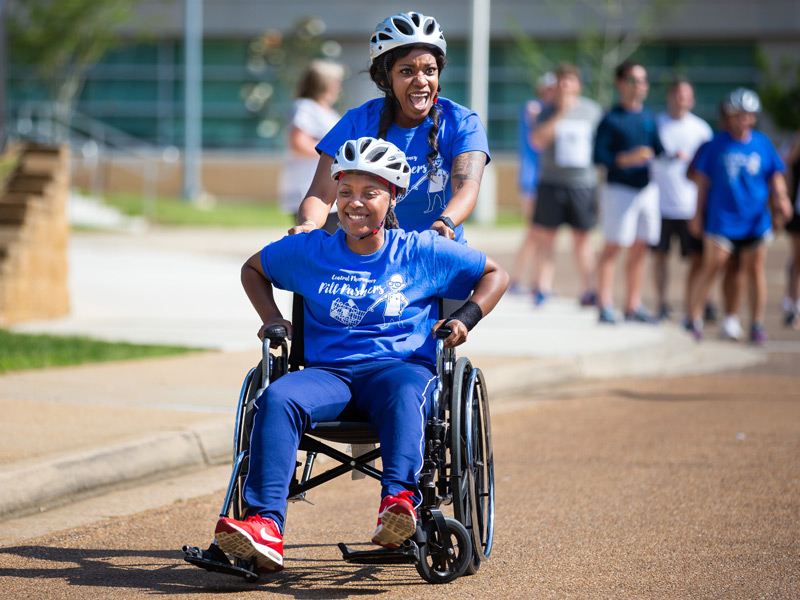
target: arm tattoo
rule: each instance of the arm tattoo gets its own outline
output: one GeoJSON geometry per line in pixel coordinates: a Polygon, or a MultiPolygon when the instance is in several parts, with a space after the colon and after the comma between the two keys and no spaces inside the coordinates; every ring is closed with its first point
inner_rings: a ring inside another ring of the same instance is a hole
{"type": "Polygon", "coordinates": [[[457,155],[453,161],[452,172],[452,180],[454,191],[458,190],[463,186],[465,182],[471,180],[480,185],[483,172],[486,161],[486,157],[484,153],[479,151],[471,151],[457,155]]]}

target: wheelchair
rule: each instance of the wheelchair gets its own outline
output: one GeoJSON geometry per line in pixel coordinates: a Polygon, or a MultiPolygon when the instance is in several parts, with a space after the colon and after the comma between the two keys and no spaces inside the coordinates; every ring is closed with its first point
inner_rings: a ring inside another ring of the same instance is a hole
{"type": "MultiPolygon", "coordinates": [[[[483,373],[465,357],[457,358],[454,349],[443,346],[449,331],[440,329],[436,334],[436,366],[438,381],[433,397],[431,415],[426,424],[424,460],[418,483],[422,496],[415,533],[397,549],[378,548],[364,551],[352,551],[343,543],[338,544],[345,562],[357,564],[413,564],[424,581],[436,584],[447,583],[465,574],[475,574],[492,551],[495,514],[494,481],[494,462],[487,390],[483,373]]],[[[290,353],[284,327],[273,327],[266,330],[262,350],[262,359],[246,376],[241,389],[235,424],[233,469],[220,516],[241,520],[247,516],[247,508],[242,491],[248,470],[250,437],[255,411],[255,401],[277,377],[302,367],[302,326],[297,296],[293,309],[295,334],[290,353]],[[274,341],[278,350],[269,349],[274,341]]],[[[380,481],[382,472],[373,466],[380,453],[379,446],[358,456],[344,453],[329,444],[372,445],[379,441],[365,422],[321,422],[303,434],[298,448],[305,453],[305,463],[297,462],[295,475],[290,485],[288,501],[304,500],[310,490],[339,476],[356,471],[380,481]],[[315,460],[319,454],[331,458],[335,465],[314,475],[315,460]],[[302,466],[301,475],[297,478],[297,469],[302,466]]],[[[197,547],[183,546],[184,560],[203,569],[237,576],[254,583],[260,577],[254,562],[227,556],[214,541],[205,551],[197,547]]]]}

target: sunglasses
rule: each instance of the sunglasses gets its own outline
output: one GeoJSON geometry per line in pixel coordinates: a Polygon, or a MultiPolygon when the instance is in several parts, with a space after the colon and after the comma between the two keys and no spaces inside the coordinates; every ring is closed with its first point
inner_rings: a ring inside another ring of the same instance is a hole
{"type": "Polygon", "coordinates": [[[638,78],[631,76],[629,76],[625,78],[625,82],[631,85],[646,85],[649,83],[648,82],[647,78],[638,78]]]}

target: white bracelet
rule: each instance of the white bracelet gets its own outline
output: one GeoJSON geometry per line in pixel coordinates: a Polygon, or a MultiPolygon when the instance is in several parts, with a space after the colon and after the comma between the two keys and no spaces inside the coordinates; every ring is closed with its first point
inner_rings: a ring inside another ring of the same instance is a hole
{"type": "Polygon", "coordinates": [[[303,226],[309,224],[310,224],[315,228],[317,228],[317,223],[311,220],[306,220],[300,225],[303,226]]]}

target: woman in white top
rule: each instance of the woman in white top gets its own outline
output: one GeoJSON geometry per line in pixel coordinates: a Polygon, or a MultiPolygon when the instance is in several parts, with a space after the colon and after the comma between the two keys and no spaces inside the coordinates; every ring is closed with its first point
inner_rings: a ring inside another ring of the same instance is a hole
{"type": "MultiPolygon", "coordinates": [[[[335,123],[340,119],[340,115],[332,107],[338,99],[344,74],[343,66],[334,62],[322,60],[312,60],[299,83],[296,98],[291,105],[287,125],[287,151],[279,186],[282,207],[288,213],[295,216],[313,178],[319,157],[315,147],[335,123]]],[[[324,228],[332,233],[336,231],[337,223],[335,208],[330,214],[324,228]]]]}

